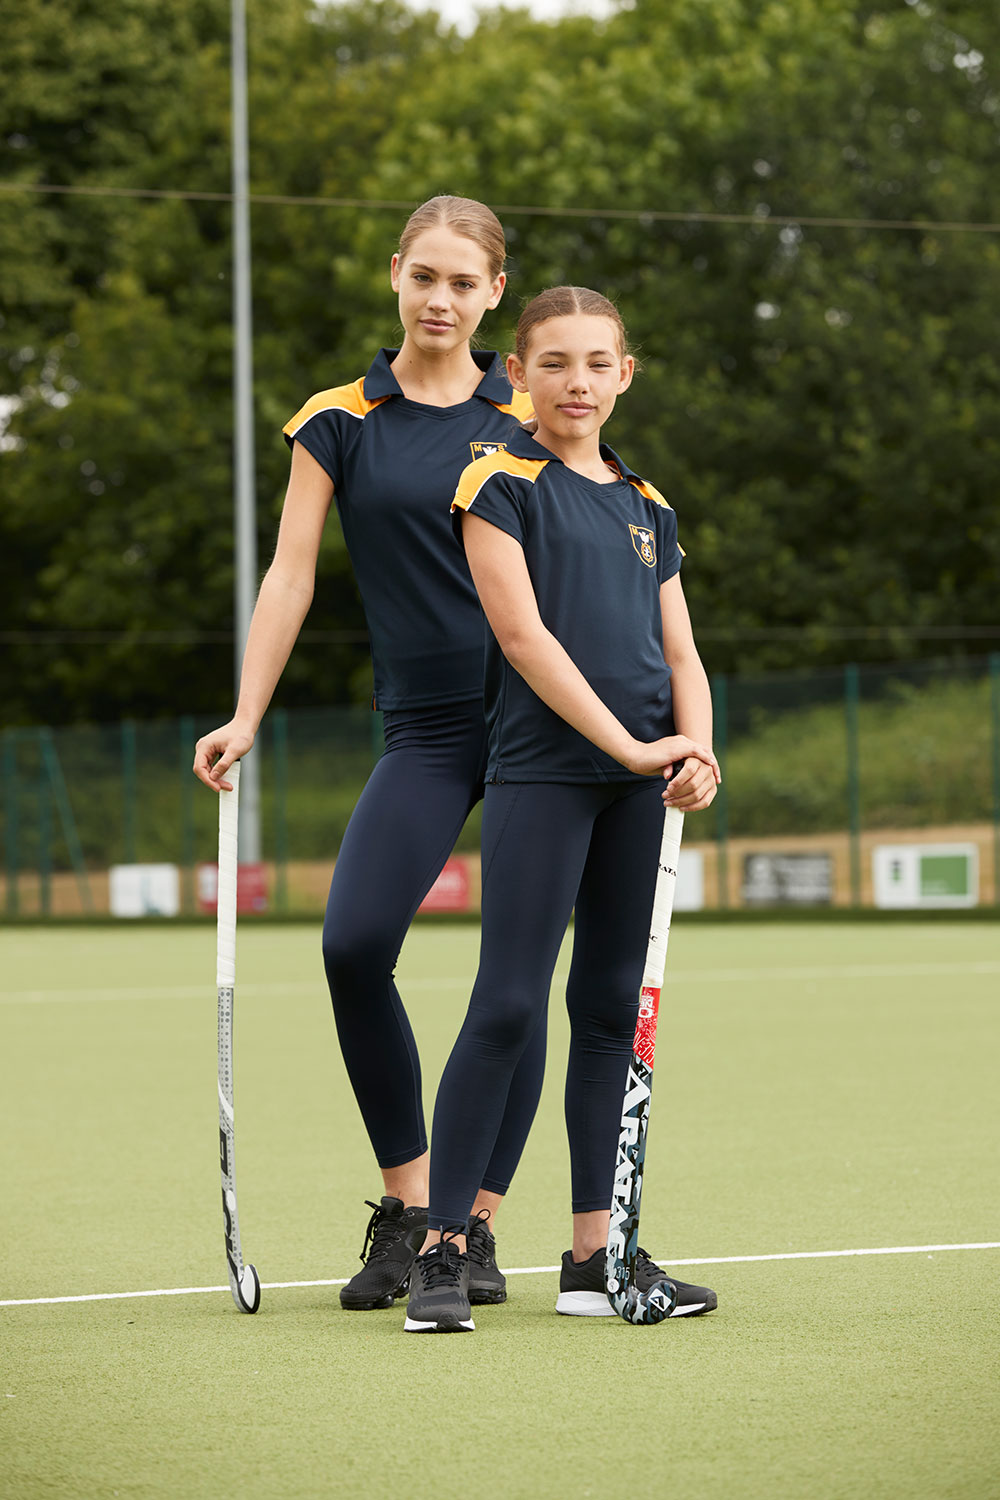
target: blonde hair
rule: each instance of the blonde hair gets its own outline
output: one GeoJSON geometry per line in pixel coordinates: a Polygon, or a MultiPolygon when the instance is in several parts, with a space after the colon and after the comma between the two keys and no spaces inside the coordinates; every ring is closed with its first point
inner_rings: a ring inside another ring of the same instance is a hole
{"type": "Polygon", "coordinates": [[[491,279],[496,280],[503,270],[506,256],[506,243],[503,229],[496,215],[484,204],[476,200],[448,195],[441,195],[428,200],[411,214],[400,237],[398,252],[400,261],[404,260],[414,240],[426,229],[439,225],[445,225],[458,235],[471,240],[481,248],[487,257],[491,279]]]}
{"type": "Polygon", "coordinates": [[[598,315],[608,318],[617,329],[620,355],[623,359],[629,352],[625,327],[617,307],[600,293],[587,288],[571,286],[561,286],[546,289],[531,300],[524,308],[517,325],[515,347],[518,360],[523,364],[532,332],[538,326],[549,319],[576,314],[598,315]]]}

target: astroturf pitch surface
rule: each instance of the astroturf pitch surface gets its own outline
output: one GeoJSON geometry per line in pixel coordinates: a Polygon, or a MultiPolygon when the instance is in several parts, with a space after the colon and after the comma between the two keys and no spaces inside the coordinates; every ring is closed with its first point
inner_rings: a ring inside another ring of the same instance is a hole
{"type": "MultiPolygon", "coordinates": [[[[236,1159],[244,1246],[265,1283],[260,1313],[240,1316],[226,1290],[216,1140],[214,933],[203,927],[2,931],[0,1089],[3,1102],[0,1493],[6,1497],[287,1497],[484,1493],[501,1497],[674,1496],[687,1500],[745,1497],[983,1497],[1000,1495],[998,1384],[997,1062],[1000,1039],[1000,952],[994,927],[979,924],[686,926],[679,917],[671,940],[655,1076],[641,1240],[660,1262],[718,1289],[716,1314],[649,1327],[555,1315],[558,1256],[569,1243],[568,1166],[560,1104],[567,1034],[561,996],[565,949],[554,986],[547,1085],[525,1157],[498,1224],[500,1261],[510,1274],[508,1304],[475,1310],[476,1333],[457,1337],[403,1335],[403,1309],[344,1314],[334,1285],[268,1286],[344,1279],[354,1272],[377,1176],[338,1055],[313,927],[240,928],[237,961],[236,1159]]],[[[422,926],[410,934],[398,972],[423,1052],[426,1105],[463,1012],[478,950],[475,928],[422,926]]]]}

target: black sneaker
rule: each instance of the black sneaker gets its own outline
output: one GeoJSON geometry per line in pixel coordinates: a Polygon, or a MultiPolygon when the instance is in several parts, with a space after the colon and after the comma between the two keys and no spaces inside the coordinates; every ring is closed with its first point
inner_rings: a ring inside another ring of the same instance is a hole
{"type": "Polygon", "coordinates": [[[471,1305],[497,1304],[505,1302],[507,1297],[505,1277],[497,1266],[495,1237],[487,1226],[488,1213],[482,1211],[484,1216],[471,1217],[468,1226],[467,1251],[469,1266],[468,1292],[471,1305]]]}
{"type": "MultiPolygon", "coordinates": [[[[602,1248],[581,1264],[574,1263],[571,1250],[563,1253],[559,1294],[556,1306],[557,1312],[577,1316],[617,1316],[606,1295],[605,1280],[605,1252],[602,1248]]],[[[685,1283],[658,1267],[642,1248],[637,1251],[636,1280],[639,1288],[644,1291],[659,1281],[669,1280],[677,1289],[677,1301],[670,1317],[694,1316],[715,1310],[718,1296],[711,1289],[685,1283]]]]}
{"type": "Polygon", "coordinates": [[[469,1299],[469,1263],[467,1255],[459,1251],[452,1239],[444,1237],[414,1259],[410,1272],[410,1296],[403,1331],[422,1332],[454,1332],[474,1330],[469,1299]]]}
{"type": "Polygon", "coordinates": [[[364,1266],[340,1291],[341,1305],[348,1310],[368,1310],[391,1307],[395,1298],[405,1293],[411,1266],[425,1238],[427,1225],[427,1209],[423,1207],[405,1208],[401,1200],[391,1196],[382,1196],[380,1205],[365,1201],[374,1211],[368,1224],[360,1257],[364,1266]]]}

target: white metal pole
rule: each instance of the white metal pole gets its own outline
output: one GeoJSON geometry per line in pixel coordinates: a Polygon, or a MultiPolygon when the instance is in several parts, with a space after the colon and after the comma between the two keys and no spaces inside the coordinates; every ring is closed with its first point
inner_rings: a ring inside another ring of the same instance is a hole
{"type": "MultiPolygon", "coordinates": [[[[255,437],[254,432],[251,277],[250,255],[247,51],[245,0],[231,0],[231,109],[233,221],[233,303],[234,349],[233,374],[234,416],[235,602],[235,673],[237,690],[257,584],[255,437]]],[[[239,814],[239,845],[244,861],[255,864],[261,858],[259,762],[253,751],[244,759],[239,814]]]]}

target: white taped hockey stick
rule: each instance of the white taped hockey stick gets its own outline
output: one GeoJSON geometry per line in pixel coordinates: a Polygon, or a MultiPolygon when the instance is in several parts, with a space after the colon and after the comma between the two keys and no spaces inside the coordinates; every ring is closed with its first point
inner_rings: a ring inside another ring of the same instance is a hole
{"type": "Polygon", "coordinates": [[[237,849],[239,777],[240,766],[236,761],[227,774],[234,790],[220,792],[217,912],[218,1069],[219,1136],[225,1242],[231,1291],[238,1310],[254,1314],[260,1306],[260,1283],[255,1266],[243,1262],[237,1209],[234,1146],[233,1033],[238,856],[237,849]]]}
{"type": "Polygon", "coordinates": [[[612,1306],[623,1319],[638,1324],[657,1323],[670,1316],[676,1302],[676,1289],[670,1280],[660,1281],[642,1292],[635,1283],[643,1168],[648,1126],[660,992],[662,987],[676,882],[684,814],[676,808],[666,808],[638,1016],[622,1111],[606,1258],[606,1291],[612,1306]]]}

